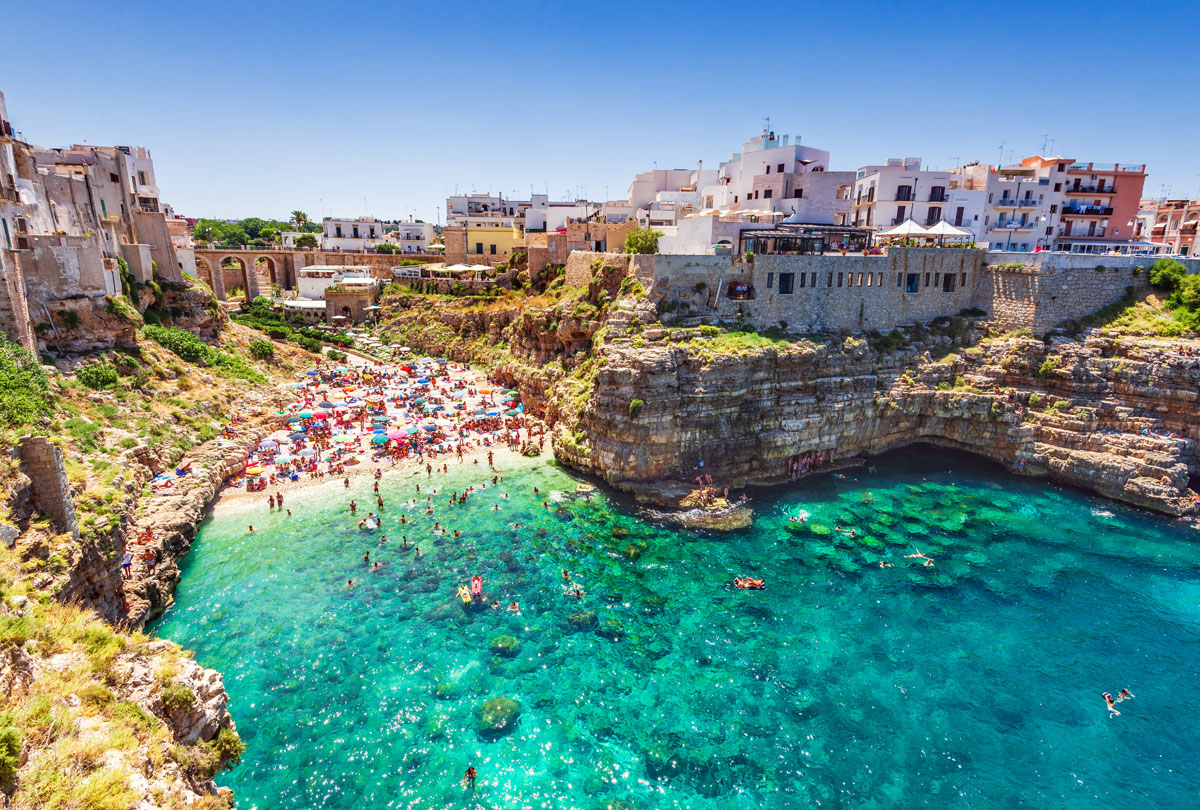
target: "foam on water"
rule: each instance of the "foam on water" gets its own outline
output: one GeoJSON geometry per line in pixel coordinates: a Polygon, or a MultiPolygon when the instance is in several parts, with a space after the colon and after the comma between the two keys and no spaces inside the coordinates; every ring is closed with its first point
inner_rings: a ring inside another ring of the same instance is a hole
{"type": "Polygon", "coordinates": [[[720,536],[654,523],[598,491],[578,495],[575,481],[552,464],[534,462],[455,508],[445,505],[450,492],[480,480],[482,468],[464,465],[447,476],[395,475],[384,478],[386,547],[345,511],[349,497],[374,505],[369,479],[291,497],[292,518],[237,510],[206,522],[188,559],[175,604],[154,630],[196,651],[199,662],[222,670],[247,750],[246,762],[218,780],[236,790],[239,808],[596,808],[615,798],[639,808],[1006,808],[1185,807],[1200,793],[1200,710],[1194,697],[1200,659],[1200,548],[1193,533],[1172,522],[1034,481],[1016,479],[965,456],[924,448],[879,460],[876,473],[819,478],[758,495],[753,529],[720,536]],[[477,708],[496,695],[518,700],[521,719],[505,736],[480,735],[477,708]],[[519,603],[522,612],[465,610],[454,592],[477,572],[490,599],[519,603]],[[401,507],[419,485],[438,488],[433,516],[401,507]],[[1109,720],[1099,693],[1128,686],[1137,696],[1109,720]],[[766,591],[737,591],[730,583],[735,574],[766,578],[766,591]],[[458,780],[470,764],[480,772],[477,792],[466,795],[458,780]],[[500,634],[516,638],[518,648],[493,654],[489,647],[500,634]],[[586,593],[579,601],[563,589],[562,570],[586,593]],[[401,534],[422,547],[423,560],[400,550],[401,534]],[[371,574],[361,557],[367,551],[386,568],[371,574]],[[903,557],[917,549],[935,560],[934,567],[903,557]],[[432,535],[435,520],[463,537],[432,535]]]}

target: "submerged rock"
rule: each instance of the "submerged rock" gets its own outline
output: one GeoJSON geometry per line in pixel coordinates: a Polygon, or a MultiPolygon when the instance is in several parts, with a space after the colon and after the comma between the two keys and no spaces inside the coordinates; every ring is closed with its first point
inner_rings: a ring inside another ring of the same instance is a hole
{"type": "Polygon", "coordinates": [[[582,610],[571,614],[568,618],[568,624],[576,631],[585,631],[594,629],[597,625],[597,615],[594,611],[588,610],[582,610]]]}
{"type": "Polygon", "coordinates": [[[505,696],[498,696],[486,700],[475,709],[478,733],[486,739],[494,739],[506,735],[514,729],[521,714],[521,706],[515,699],[505,696]]]}
{"type": "Polygon", "coordinates": [[[510,635],[501,634],[493,638],[489,644],[489,650],[496,655],[507,658],[515,657],[519,651],[520,643],[516,638],[510,635]]]}

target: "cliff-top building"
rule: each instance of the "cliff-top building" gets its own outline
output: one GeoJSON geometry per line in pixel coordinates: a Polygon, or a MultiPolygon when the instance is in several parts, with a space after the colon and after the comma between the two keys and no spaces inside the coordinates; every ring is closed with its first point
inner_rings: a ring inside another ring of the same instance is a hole
{"type": "Polygon", "coordinates": [[[37,147],[16,136],[0,93],[0,330],[35,352],[40,345],[79,348],[70,335],[81,318],[102,317],[107,297],[122,293],[121,263],[125,264],[133,280],[143,283],[156,279],[180,282],[185,272],[194,274],[195,268],[186,231],[161,200],[149,151],[142,147],[74,145],[55,149],[37,147]]]}

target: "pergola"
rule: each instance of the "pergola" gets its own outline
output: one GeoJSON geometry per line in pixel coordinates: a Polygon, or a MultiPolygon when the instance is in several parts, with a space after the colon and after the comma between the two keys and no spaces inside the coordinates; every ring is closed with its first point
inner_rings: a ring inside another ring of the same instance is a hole
{"type": "Polygon", "coordinates": [[[867,228],[837,225],[782,223],[773,227],[764,229],[743,229],[739,236],[739,252],[751,251],[755,254],[778,254],[821,255],[828,249],[837,250],[843,249],[857,251],[870,249],[873,232],[867,228]]]}

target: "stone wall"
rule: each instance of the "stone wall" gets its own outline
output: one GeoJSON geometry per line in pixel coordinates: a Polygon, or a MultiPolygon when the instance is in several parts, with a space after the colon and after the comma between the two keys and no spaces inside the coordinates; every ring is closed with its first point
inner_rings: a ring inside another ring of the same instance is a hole
{"type": "Polygon", "coordinates": [[[76,541],[79,536],[78,524],[61,451],[44,437],[27,435],[20,439],[18,449],[22,470],[31,482],[32,499],[38,510],[51,518],[59,531],[70,534],[76,541]]]}
{"type": "Polygon", "coordinates": [[[33,325],[28,308],[23,275],[19,263],[18,254],[12,251],[0,250],[0,330],[11,340],[23,346],[31,352],[37,353],[37,345],[33,330],[33,325]]]}
{"type": "MultiPolygon", "coordinates": [[[[567,287],[583,287],[587,285],[595,274],[592,267],[593,263],[598,261],[603,265],[614,267],[626,272],[630,265],[630,256],[626,254],[609,252],[605,253],[585,251],[574,251],[569,254],[565,263],[564,282],[567,287]]],[[[531,260],[530,266],[531,270],[536,267],[531,260]]]]}
{"type": "Polygon", "coordinates": [[[746,323],[760,329],[775,326],[801,332],[889,330],[900,324],[918,322],[955,314],[976,304],[975,288],[980,282],[984,251],[971,249],[912,249],[893,249],[885,256],[811,256],[761,255],[746,263],[736,257],[663,255],[654,256],[651,298],[679,317],[699,316],[724,321],[746,323]]]}

